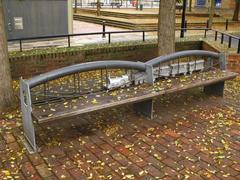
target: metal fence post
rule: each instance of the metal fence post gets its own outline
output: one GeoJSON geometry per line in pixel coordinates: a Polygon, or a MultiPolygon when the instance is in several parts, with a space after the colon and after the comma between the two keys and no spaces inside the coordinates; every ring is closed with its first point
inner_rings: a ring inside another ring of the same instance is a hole
{"type": "Polygon", "coordinates": [[[20,47],[20,52],[22,52],[22,40],[19,41],[20,45],[19,43],[20,47]]]}
{"type": "Polygon", "coordinates": [[[68,47],[72,46],[70,44],[70,36],[68,34],[68,47]]]}
{"type": "Polygon", "coordinates": [[[240,40],[239,38],[238,45],[238,49],[237,53],[240,54],[240,40]]]}
{"type": "Polygon", "coordinates": [[[143,31],[143,41],[145,41],[145,31],[143,31]]]}
{"type": "Polygon", "coordinates": [[[110,45],[111,41],[111,33],[108,33],[108,42],[110,45]]]}
{"type": "Polygon", "coordinates": [[[221,44],[223,44],[224,38],[224,34],[222,32],[221,37],[221,44]]]}
{"type": "Polygon", "coordinates": [[[103,32],[102,37],[105,38],[106,37],[105,32],[106,28],[105,27],[105,22],[107,21],[103,21],[102,24],[102,28],[103,32]]]}
{"type": "Polygon", "coordinates": [[[207,29],[205,29],[204,38],[208,37],[207,36],[207,29]]]}
{"type": "Polygon", "coordinates": [[[230,35],[229,37],[228,48],[231,48],[232,37],[230,35]]]}
{"type": "Polygon", "coordinates": [[[218,31],[215,31],[215,41],[217,41],[218,31]]]}

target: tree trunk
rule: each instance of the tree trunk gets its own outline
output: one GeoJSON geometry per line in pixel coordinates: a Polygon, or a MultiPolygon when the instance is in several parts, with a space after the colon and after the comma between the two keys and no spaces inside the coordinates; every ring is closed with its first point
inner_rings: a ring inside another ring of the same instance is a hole
{"type": "Polygon", "coordinates": [[[11,74],[10,70],[10,66],[8,56],[7,42],[6,35],[4,19],[3,8],[2,0],[0,0],[0,112],[14,104],[14,98],[12,84],[11,74]]]}
{"type": "Polygon", "coordinates": [[[233,21],[239,21],[239,17],[240,5],[240,0],[236,0],[236,3],[233,17],[233,19],[232,17],[233,21]]]}
{"type": "Polygon", "coordinates": [[[189,0],[189,12],[192,12],[192,0],[189,0]]]}
{"type": "Polygon", "coordinates": [[[100,0],[97,0],[97,16],[100,16],[101,13],[100,12],[101,7],[100,0]]]}
{"type": "Polygon", "coordinates": [[[74,13],[77,13],[77,0],[75,0],[74,11],[74,13]]]}
{"type": "Polygon", "coordinates": [[[213,23],[213,19],[215,11],[215,0],[211,0],[211,4],[209,16],[209,21],[208,28],[212,28],[213,23]]]}
{"type": "Polygon", "coordinates": [[[161,0],[159,7],[159,11],[158,28],[158,55],[166,55],[175,52],[175,20],[176,0],[161,0]]]}

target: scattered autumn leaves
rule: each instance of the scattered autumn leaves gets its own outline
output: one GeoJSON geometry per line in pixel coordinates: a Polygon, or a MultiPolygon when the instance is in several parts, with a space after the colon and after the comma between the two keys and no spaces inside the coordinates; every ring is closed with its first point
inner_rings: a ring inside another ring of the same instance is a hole
{"type": "MultiPolygon", "coordinates": [[[[240,78],[227,82],[225,92],[224,103],[213,106],[199,106],[195,107],[184,114],[184,118],[180,116],[175,116],[174,124],[172,123],[163,126],[157,125],[141,118],[132,120],[137,117],[127,110],[113,110],[95,115],[84,116],[84,119],[88,119],[96,123],[90,127],[95,129],[94,133],[100,133],[99,137],[102,141],[106,141],[111,144],[110,148],[102,148],[100,152],[106,159],[94,158],[99,156],[93,154],[98,145],[91,143],[91,135],[81,135],[77,134],[74,138],[64,138],[66,132],[62,126],[44,128],[44,133],[52,137],[40,136],[47,143],[44,145],[51,149],[59,148],[65,152],[76,151],[72,157],[68,155],[69,159],[68,161],[74,164],[74,167],[89,179],[93,179],[97,177],[100,179],[114,179],[114,175],[118,175],[123,179],[136,179],[150,175],[151,170],[145,167],[158,165],[142,158],[145,156],[140,153],[146,153],[146,157],[152,157],[158,162],[164,164],[166,157],[171,157],[172,147],[176,148],[175,152],[178,159],[185,160],[194,164],[190,167],[185,167],[185,171],[180,173],[185,179],[189,179],[194,176],[200,176],[211,179],[216,176],[223,178],[228,178],[234,175],[223,169],[229,167],[226,162],[230,161],[234,164],[240,164],[234,158],[240,154],[237,154],[237,137],[239,134],[240,124],[239,107],[240,103],[239,99],[240,95],[240,78]],[[130,141],[126,140],[129,134],[123,134],[125,128],[130,128],[125,131],[135,130],[133,134],[134,140],[130,141]],[[146,165],[135,171],[131,171],[132,164],[146,163],[146,165]],[[195,156],[188,154],[194,146],[200,151],[199,155],[195,156]],[[117,164],[122,159],[127,159],[126,164],[117,164]],[[160,150],[158,145],[165,147],[165,150],[160,150]],[[206,167],[203,168],[201,162],[206,162],[206,167]],[[186,137],[189,137],[187,147],[185,141],[186,137]],[[196,169],[201,167],[203,170],[196,172],[196,169]],[[198,134],[191,139],[190,135],[198,134]],[[110,159],[114,159],[111,163],[107,163],[110,159]],[[160,142],[165,139],[165,144],[160,142]],[[209,162],[204,157],[209,157],[209,162]],[[137,157],[135,161],[131,157],[137,157]],[[123,147],[118,150],[118,146],[123,147]],[[108,169],[110,173],[106,173],[108,169]],[[167,142],[166,137],[169,137],[167,142]]],[[[24,158],[28,155],[19,137],[22,136],[22,131],[21,114],[19,110],[13,110],[15,111],[2,113],[0,119],[0,142],[4,144],[4,149],[0,144],[0,162],[0,178],[5,179],[19,179],[22,172],[22,163],[24,158]],[[15,141],[19,145],[18,148],[11,146],[15,141]]],[[[57,156],[53,154],[41,155],[49,170],[53,172],[53,166],[49,163],[50,159],[57,159],[57,156]]],[[[165,177],[169,174],[159,164],[158,169],[162,171],[165,177]]],[[[89,103],[98,103],[98,97],[94,97],[89,103]]],[[[111,92],[113,96],[118,96],[119,90],[111,92]]],[[[66,179],[66,175],[62,174],[59,178],[66,179]]],[[[68,163],[62,167],[67,170],[68,163]]],[[[64,106],[70,106],[66,101],[64,106]]],[[[184,78],[181,82],[188,82],[184,78]]],[[[167,79],[165,83],[171,83],[167,79]]],[[[158,121],[156,116],[154,123],[158,121]]]]}

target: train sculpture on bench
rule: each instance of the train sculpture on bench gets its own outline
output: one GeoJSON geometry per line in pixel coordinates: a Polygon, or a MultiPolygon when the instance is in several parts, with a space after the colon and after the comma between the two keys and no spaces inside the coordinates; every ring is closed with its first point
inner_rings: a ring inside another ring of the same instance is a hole
{"type": "MultiPolygon", "coordinates": [[[[157,79],[162,77],[167,78],[172,76],[173,78],[177,75],[182,75],[180,74],[186,75],[187,73],[191,74],[196,71],[203,71],[204,69],[204,60],[197,60],[195,61],[187,62],[171,64],[170,65],[155,67],[153,69],[153,77],[154,81],[157,79]]],[[[107,78],[106,87],[104,87],[108,90],[111,90],[119,88],[128,87],[132,84],[133,84],[137,85],[142,84],[147,81],[147,75],[145,72],[141,72],[137,71],[132,73],[127,72],[127,73],[121,76],[117,77],[112,77],[108,76],[107,78]]]]}

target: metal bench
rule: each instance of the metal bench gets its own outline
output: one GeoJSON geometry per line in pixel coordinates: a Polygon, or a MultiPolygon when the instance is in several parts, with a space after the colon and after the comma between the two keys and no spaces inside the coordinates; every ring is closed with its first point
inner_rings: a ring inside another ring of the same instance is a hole
{"type": "Polygon", "coordinates": [[[153,117],[153,98],[162,95],[197,87],[204,87],[204,93],[220,96],[223,96],[224,84],[225,81],[236,77],[237,73],[230,72],[226,71],[226,64],[225,55],[212,52],[195,50],[196,51],[184,51],[175,53],[165,56],[161,56],[144,63],[140,62],[118,61],[100,61],[78,64],[52,71],[32,78],[27,80],[20,79],[20,94],[24,134],[26,140],[25,144],[29,152],[34,152],[38,151],[35,135],[33,120],[34,118],[39,123],[43,123],[62,119],[81,114],[118,106],[126,104],[133,104],[134,109],[139,113],[151,118],[153,117]],[[203,71],[192,72],[192,69],[187,78],[188,80],[183,81],[180,79],[186,76],[179,75],[175,77],[169,77],[169,81],[161,77],[161,73],[157,76],[155,73],[156,69],[161,70],[166,64],[175,63],[180,64],[181,57],[185,61],[191,61],[191,67],[192,65],[191,57],[199,57],[204,58],[206,67],[203,71]],[[120,76],[121,73],[127,74],[131,83],[130,87],[121,87],[121,90],[115,88],[114,92],[118,92],[118,96],[112,96],[112,90],[106,90],[107,79],[111,76],[120,76]],[[135,85],[134,80],[136,74],[142,76],[145,83],[139,85],[135,85]],[[94,86],[89,88],[92,84],[94,86]]]}

